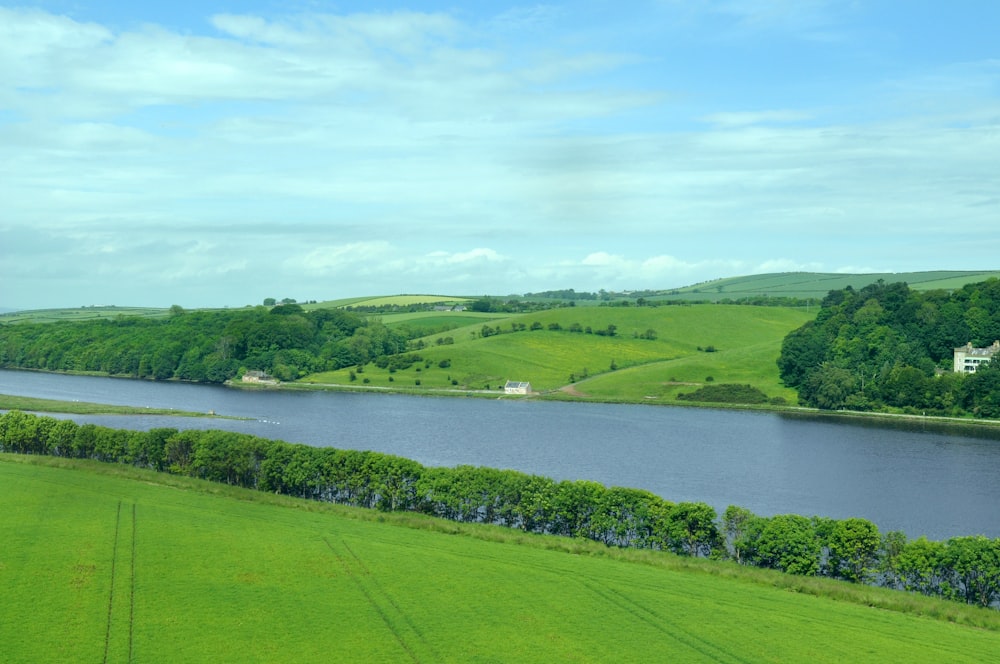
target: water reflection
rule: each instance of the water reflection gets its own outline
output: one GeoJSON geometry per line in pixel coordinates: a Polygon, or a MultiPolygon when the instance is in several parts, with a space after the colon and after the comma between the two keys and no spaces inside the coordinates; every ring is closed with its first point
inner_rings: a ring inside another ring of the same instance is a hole
{"type": "Polygon", "coordinates": [[[883,530],[894,529],[938,539],[969,534],[1000,536],[1000,450],[998,429],[956,427],[919,420],[866,420],[858,418],[648,406],[543,402],[514,399],[494,400],[351,393],[246,391],[210,386],[0,371],[0,393],[63,399],[205,411],[251,418],[236,420],[150,416],[71,416],[74,420],[124,428],[217,428],[312,445],[375,450],[411,458],[430,466],[479,465],[511,469],[563,479],[588,479],[611,485],[645,488],[673,501],[703,501],[721,510],[732,503],[762,514],[793,513],[841,518],[856,516],[872,519],[883,530]]]}

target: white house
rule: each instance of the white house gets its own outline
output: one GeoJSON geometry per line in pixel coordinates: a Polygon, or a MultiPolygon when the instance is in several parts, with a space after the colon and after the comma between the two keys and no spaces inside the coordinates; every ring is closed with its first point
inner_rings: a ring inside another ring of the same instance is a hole
{"type": "Polygon", "coordinates": [[[531,387],[530,382],[521,382],[508,380],[504,387],[505,394],[521,394],[525,395],[531,393],[531,387]]]}
{"type": "Polygon", "coordinates": [[[1000,340],[994,342],[991,346],[983,348],[974,348],[970,342],[963,346],[954,349],[954,371],[962,373],[974,373],[980,364],[987,363],[992,359],[994,355],[1000,353],[1000,340]]]}
{"type": "Polygon", "coordinates": [[[267,374],[266,372],[257,370],[247,370],[242,378],[242,382],[253,383],[272,383],[276,382],[273,377],[267,374]]]}

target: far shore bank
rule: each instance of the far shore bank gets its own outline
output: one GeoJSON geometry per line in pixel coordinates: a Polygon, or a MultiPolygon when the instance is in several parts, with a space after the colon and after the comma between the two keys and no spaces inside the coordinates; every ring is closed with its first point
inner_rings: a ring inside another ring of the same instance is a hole
{"type": "MultiPolygon", "coordinates": [[[[332,391],[423,396],[556,401],[579,403],[597,403],[756,411],[825,418],[846,418],[858,420],[910,422],[947,427],[965,427],[988,429],[1000,427],[1000,420],[922,414],[840,410],[833,411],[785,404],[746,404],[713,402],[673,401],[654,399],[619,399],[604,397],[593,397],[571,389],[572,385],[526,394],[507,394],[500,390],[428,388],[416,388],[330,383],[280,382],[255,383],[229,380],[222,385],[229,388],[247,390],[311,391],[332,391]]],[[[240,419],[210,412],[197,412],[82,402],[71,402],[0,394],[0,410],[20,410],[44,413],[89,414],[154,415],[240,419]]],[[[150,380],[96,372],[59,372],[30,369],[5,369],[9,371],[22,371],[135,380],[150,380]]],[[[175,379],[154,382],[187,382],[175,379]]]]}
{"type": "Polygon", "coordinates": [[[151,415],[187,417],[199,417],[229,419],[244,419],[228,416],[219,415],[212,411],[204,412],[186,411],[168,408],[159,408],[115,405],[90,402],[57,400],[4,394],[0,394],[0,411],[9,411],[16,410],[28,412],[91,415],[151,415]]]}
{"type": "Polygon", "coordinates": [[[324,391],[361,392],[421,396],[458,397],[555,401],[579,403],[599,403],[710,409],[747,410],[813,417],[873,420],[906,421],[951,427],[962,426],[981,428],[1000,427],[1000,420],[968,418],[936,415],[843,410],[832,411],[793,405],[721,403],[713,402],[672,401],[643,399],[639,400],[593,397],[586,394],[559,388],[522,395],[505,393],[501,390],[479,390],[432,388],[419,389],[399,387],[321,383],[278,382],[267,385],[229,381],[225,385],[238,389],[313,390],[324,391]]]}

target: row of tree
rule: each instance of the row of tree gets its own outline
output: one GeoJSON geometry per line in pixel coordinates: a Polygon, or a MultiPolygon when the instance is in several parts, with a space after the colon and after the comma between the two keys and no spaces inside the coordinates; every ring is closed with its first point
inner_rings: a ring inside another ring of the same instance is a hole
{"type": "Polygon", "coordinates": [[[974,375],[952,372],[954,348],[971,343],[978,348],[988,346],[1000,337],[1000,280],[994,278],[950,292],[940,290],[923,292],[910,290],[905,283],[887,284],[881,281],[856,291],[849,287],[828,293],[816,318],[788,335],[783,342],[778,364],[782,380],[789,386],[797,388],[801,404],[827,409],[883,410],[889,409],[957,416],[1000,417],[1000,361],[982,365],[974,375]]]}
{"type": "Polygon", "coordinates": [[[220,383],[236,376],[241,370],[260,369],[286,381],[308,373],[365,364],[380,357],[405,351],[408,339],[378,322],[338,309],[320,309],[307,312],[294,303],[272,308],[255,307],[238,310],[186,312],[179,307],[172,307],[170,316],[160,319],[133,317],[76,322],[28,323],[0,326],[0,366],[7,368],[99,372],[130,377],[220,383]]]}
{"type": "Polygon", "coordinates": [[[125,464],[296,497],[388,511],[416,511],[455,521],[494,524],[531,532],[591,539],[612,546],[668,550],[680,555],[731,559],[743,564],[803,575],[818,575],[912,591],[992,607],[1000,598],[1000,539],[960,537],[939,543],[922,538],[910,541],[900,532],[881,534],[873,523],[859,518],[839,520],[795,515],[761,516],[731,505],[720,518],[712,506],[697,502],[673,503],[645,490],[606,486],[590,481],[556,481],[546,477],[481,467],[429,468],[405,458],[373,452],[311,447],[223,431],[156,429],[145,432],[114,429],[12,411],[0,416],[0,451],[88,459],[125,464]]]}

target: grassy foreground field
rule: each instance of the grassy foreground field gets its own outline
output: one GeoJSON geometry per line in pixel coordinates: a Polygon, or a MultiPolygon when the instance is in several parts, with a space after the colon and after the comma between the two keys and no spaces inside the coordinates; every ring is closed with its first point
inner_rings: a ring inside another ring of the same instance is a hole
{"type": "MultiPolygon", "coordinates": [[[[1000,633],[992,612],[948,605],[957,616],[984,616],[979,628],[795,592],[751,580],[735,567],[654,554],[603,549],[597,545],[434,521],[413,516],[340,509],[119,467],[2,455],[0,459],[0,494],[5,510],[0,525],[0,587],[5,607],[0,624],[3,661],[214,662],[609,662],[980,662],[1000,650],[1000,633]],[[705,571],[711,568],[732,570],[732,576],[705,571]],[[578,556],[545,546],[575,550],[578,556]]],[[[875,598],[883,595],[874,589],[860,589],[875,598]]]]}

